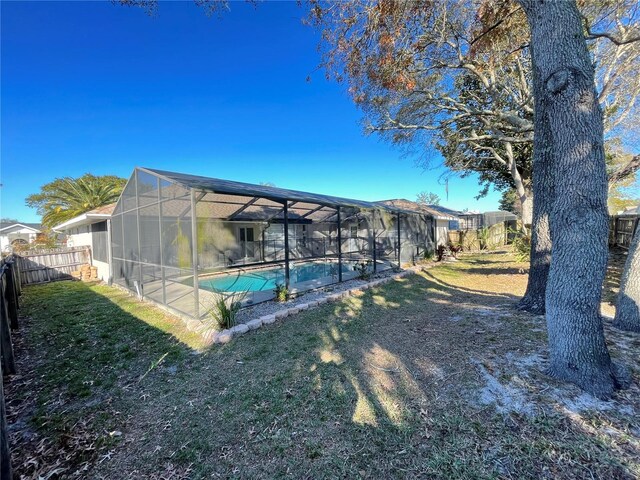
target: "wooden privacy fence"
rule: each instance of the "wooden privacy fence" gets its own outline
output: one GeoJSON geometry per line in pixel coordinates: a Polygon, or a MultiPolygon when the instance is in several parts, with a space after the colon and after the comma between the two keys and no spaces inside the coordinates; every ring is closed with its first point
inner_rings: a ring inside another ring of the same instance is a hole
{"type": "Polygon", "coordinates": [[[450,230],[448,233],[449,242],[455,245],[462,245],[465,251],[475,251],[483,249],[491,249],[508,244],[508,231],[506,222],[502,222],[488,227],[486,241],[479,230],[450,230]]]}
{"type": "MultiPolygon", "coordinates": [[[[0,355],[1,359],[0,366],[0,380],[6,375],[16,374],[16,367],[12,339],[12,330],[18,330],[18,319],[19,297],[21,290],[19,273],[16,267],[14,256],[10,256],[0,262],[0,355]]],[[[0,382],[0,480],[12,479],[10,451],[9,445],[3,382],[0,382]]]]}
{"type": "Polygon", "coordinates": [[[609,242],[611,246],[619,246],[628,249],[630,246],[634,233],[638,227],[639,221],[639,216],[614,216],[610,218],[610,229],[609,242]]]}
{"type": "Polygon", "coordinates": [[[16,255],[17,267],[20,273],[21,281],[21,285],[28,285],[41,283],[45,283],[58,280],[71,279],[71,272],[79,270],[82,265],[91,263],[91,249],[87,246],[81,247],[68,247],[34,251],[29,251],[16,255]]]}

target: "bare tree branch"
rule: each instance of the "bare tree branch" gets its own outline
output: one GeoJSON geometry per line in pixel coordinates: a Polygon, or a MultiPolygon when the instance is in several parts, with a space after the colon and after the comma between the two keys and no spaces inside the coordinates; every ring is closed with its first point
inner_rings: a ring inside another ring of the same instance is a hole
{"type": "Polygon", "coordinates": [[[625,45],[633,43],[640,41],[640,35],[622,40],[617,38],[613,35],[607,32],[591,32],[587,27],[588,36],[585,38],[588,40],[594,40],[600,38],[605,38],[615,44],[619,46],[625,45]]]}
{"type": "Polygon", "coordinates": [[[616,171],[610,174],[608,180],[610,185],[616,184],[622,181],[636,173],[640,168],[640,155],[634,155],[628,163],[616,171]]]}

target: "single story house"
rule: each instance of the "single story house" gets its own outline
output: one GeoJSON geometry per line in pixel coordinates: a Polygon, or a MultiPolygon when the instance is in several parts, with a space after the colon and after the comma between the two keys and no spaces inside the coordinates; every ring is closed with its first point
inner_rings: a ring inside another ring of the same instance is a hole
{"type": "Polygon", "coordinates": [[[91,264],[98,268],[98,278],[106,282],[110,281],[111,275],[110,221],[111,215],[115,207],[115,203],[100,207],[80,215],[54,227],[54,231],[66,234],[67,238],[66,243],[67,247],[73,247],[88,246],[91,250],[91,264]]]}
{"type": "Polygon", "coordinates": [[[42,234],[42,228],[40,224],[36,223],[4,223],[0,223],[0,250],[3,252],[10,252],[15,247],[19,245],[27,245],[37,240],[38,236],[42,234]]]}

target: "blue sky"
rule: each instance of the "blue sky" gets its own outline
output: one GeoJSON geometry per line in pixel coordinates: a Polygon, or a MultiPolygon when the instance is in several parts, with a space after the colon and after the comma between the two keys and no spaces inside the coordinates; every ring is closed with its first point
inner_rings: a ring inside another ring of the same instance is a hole
{"type": "Polygon", "coordinates": [[[363,135],[360,113],[345,92],[345,87],[326,80],[318,69],[317,32],[300,22],[305,12],[293,2],[257,4],[233,3],[230,12],[211,18],[191,2],[161,3],[156,17],[149,17],[144,11],[103,2],[2,2],[1,7],[1,156],[1,216],[28,221],[39,221],[35,211],[25,207],[24,198],[58,176],[79,176],[86,172],[127,176],[136,165],[257,183],[267,181],[282,187],[370,200],[402,197],[412,199],[422,190],[437,192],[448,207],[486,210],[497,208],[498,193],[476,201],[479,188],[474,177],[449,181],[449,202],[445,200],[445,186],[438,181],[443,169],[423,171],[396,149],[373,136],[363,135]]]}

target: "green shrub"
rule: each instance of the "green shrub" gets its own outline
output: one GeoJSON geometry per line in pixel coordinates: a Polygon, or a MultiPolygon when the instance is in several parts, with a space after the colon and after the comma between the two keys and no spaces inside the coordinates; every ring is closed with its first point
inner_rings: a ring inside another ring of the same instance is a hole
{"type": "Polygon", "coordinates": [[[530,257],[531,249],[531,236],[529,232],[524,230],[516,230],[510,229],[509,233],[513,234],[512,246],[513,252],[515,256],[517,261],[521,262],[525,262],[529,261],[530,257]]]}
{"type": "Polygon", "coordinates": [[[277,283],[274,291],[275,293],[275,300],[278,302],[284,302],[288,300],[289,298],[289,292],[285,284],[279,283],[277,283]]]}
{"type": "Polygon", "coordinates": [[[489,248],[490,229],[487,226],[483,227],[477,231],[477,236],[480,250],[485,250],[489,248]]]}
{"type": "Polygon", "coordinates": [[[246,296],[247,292],[240,292],[227,295],[221,293],[217,293],[212,305],[208,310],[208,314],[216,323],[220,328],[225,329],[233,327],[236,322],[236,316],[242,305],[242,302],[246,296]]]}
{"type": "Polygon", "coordinates": [[[435,254],[434,250],[430,249],[425,249],[425,251],[423,253],[423,260],[427,261],[431,261],[434,259],[435,255],[435,254]]]}

